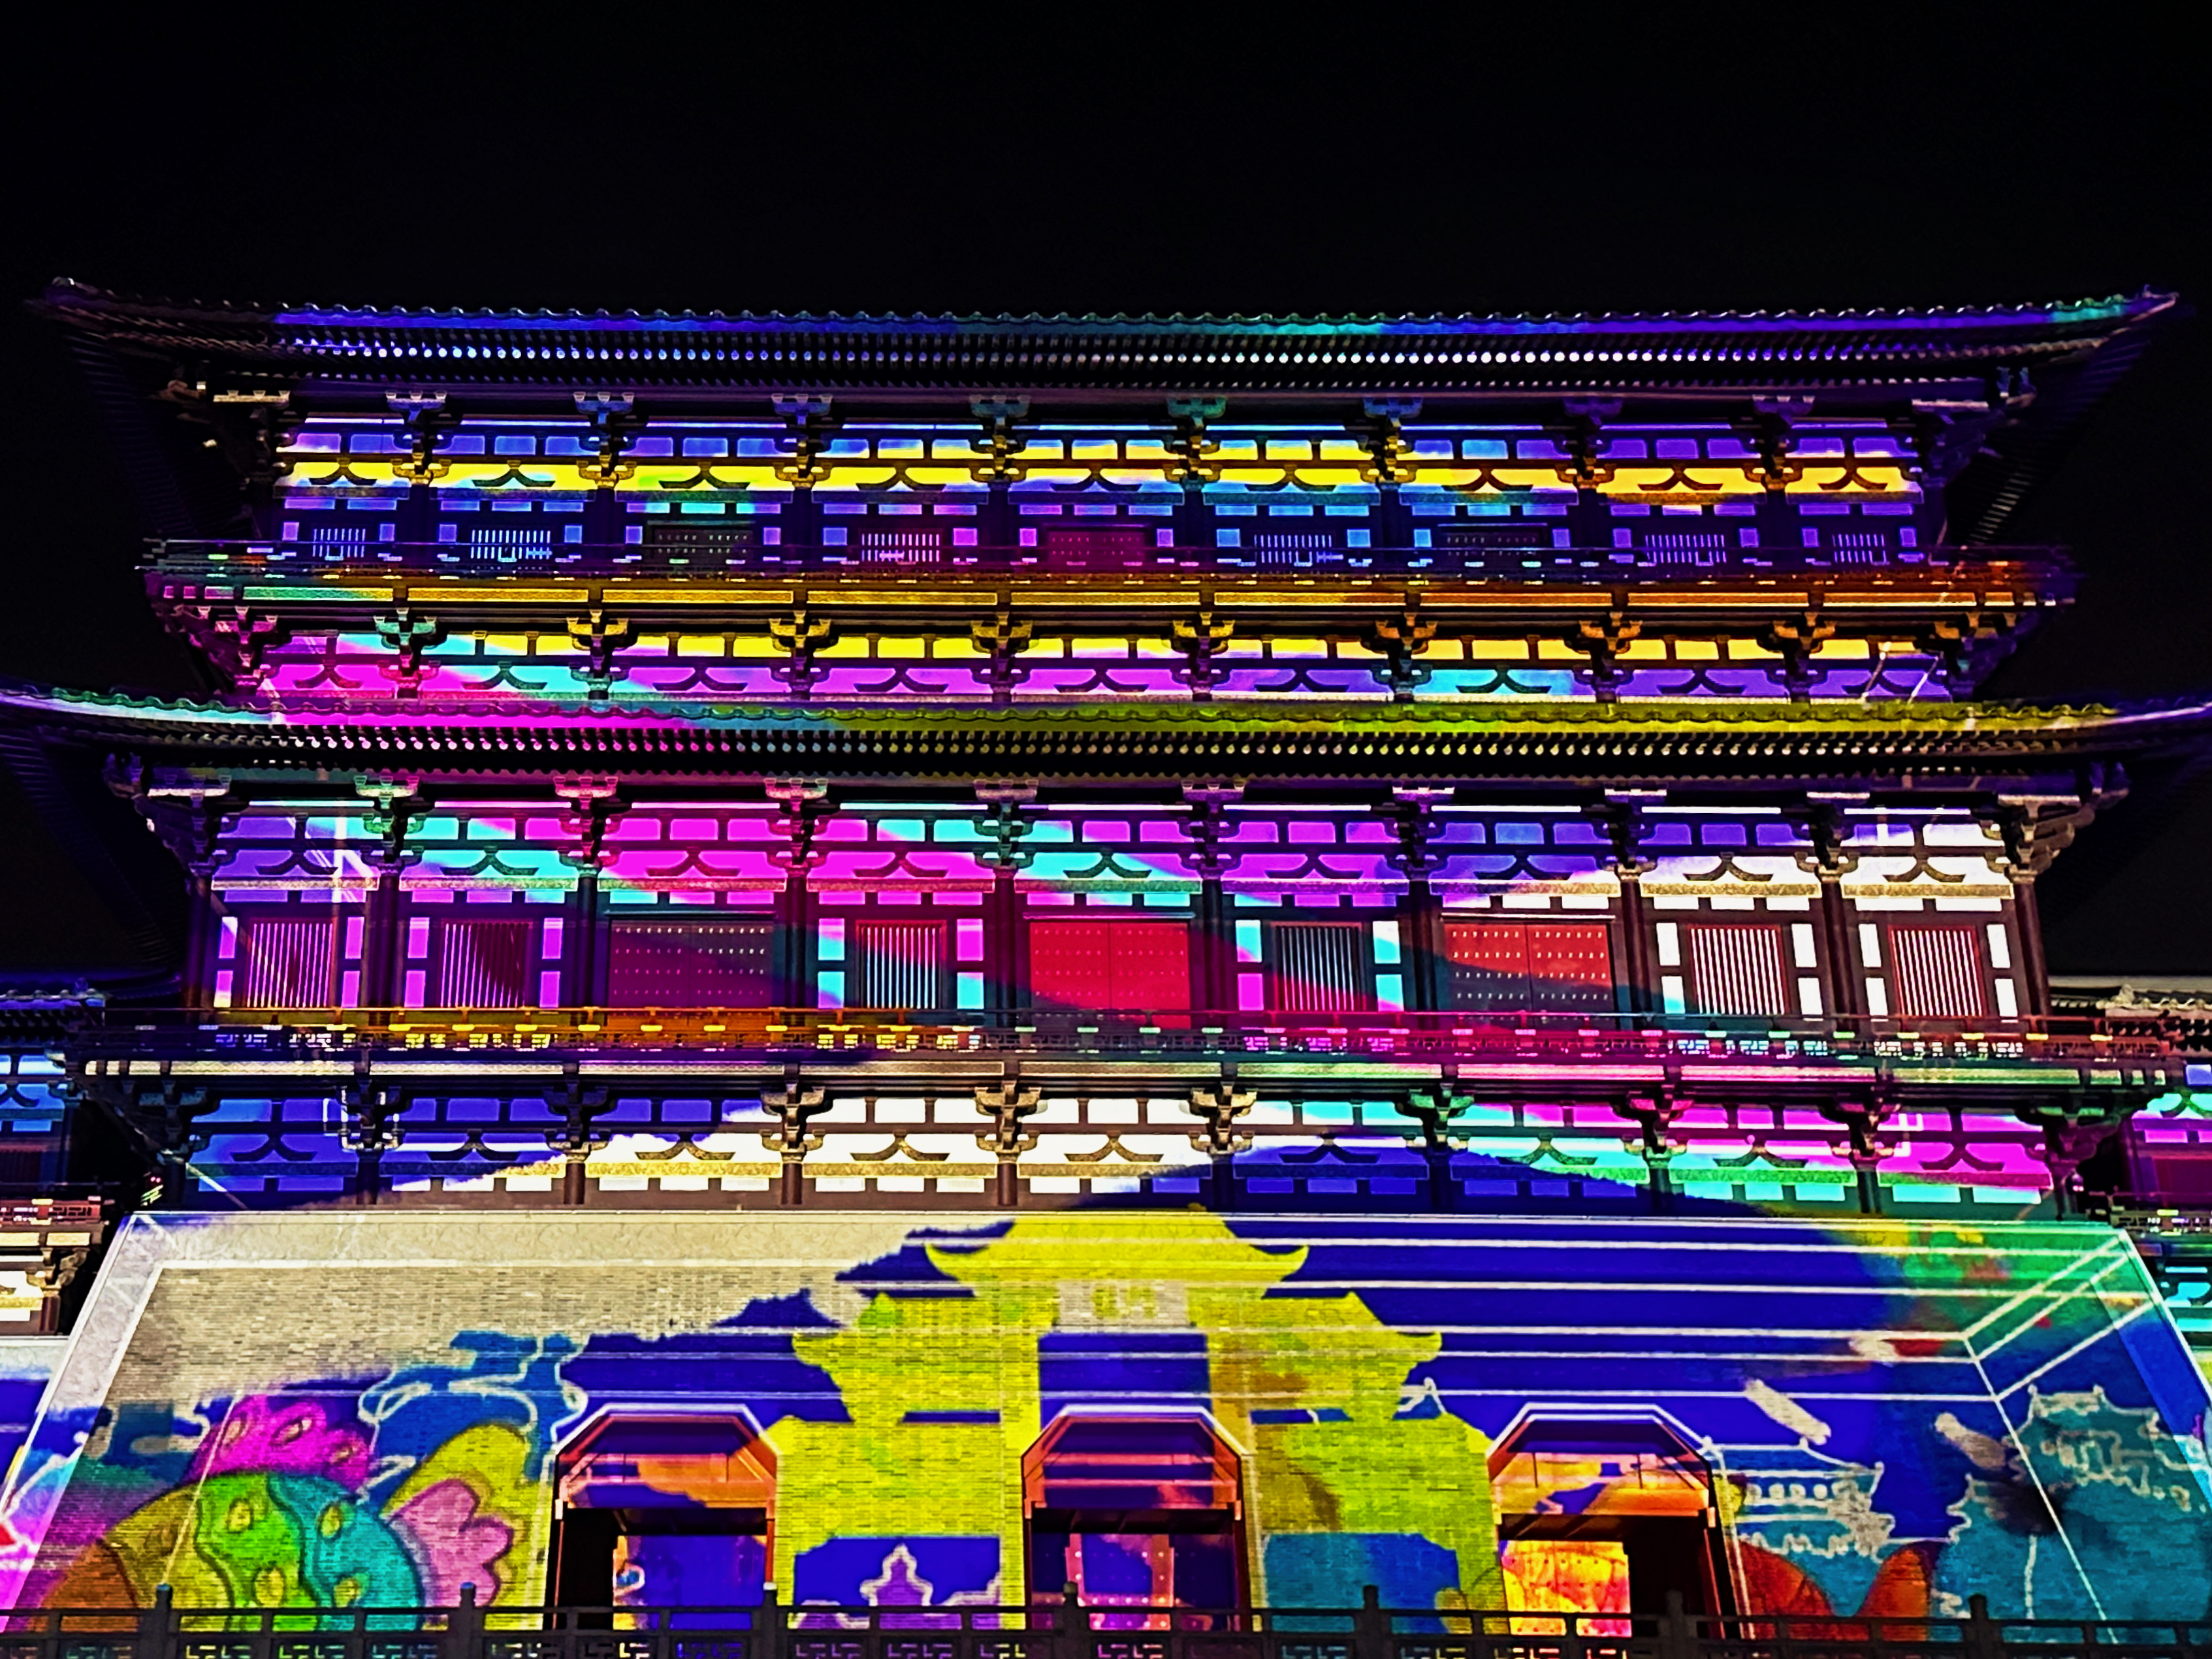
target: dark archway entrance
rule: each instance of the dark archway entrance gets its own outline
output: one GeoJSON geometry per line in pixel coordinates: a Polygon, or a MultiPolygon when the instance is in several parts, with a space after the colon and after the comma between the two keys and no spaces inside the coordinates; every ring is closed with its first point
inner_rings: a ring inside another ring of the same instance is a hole
{"type": "Polygon", "coordinates": [[[772,1555],[775,1480],[775,1455],[748,1419],[740,1415],[615,1414],[596,1419],[559,1455],[550,1598],[560,1606],[613,1609],[608,1621],[617,1629],[645,1628],[714,1624],[714,1618],[686,1611],[755,1607],[763,1602],[772,1555]]]}
{"type": "Polygon", "coordinates": [[[1487,1458],[1510,1603],[1528,1612],[1642,1614],[1664,1613],[1669,1592],[1679,1592],[1689,1613],[1732,1612],[1735,1598],[1710,1468],[1680,1431],[1658,1416],[1583,1414],[1566,1411],[1525,1414],[1502,1436],[1487,1458]]]}
{"type": "Polygon", "coordinates": [[[1232,1609],[1243,1606],[1248,1595],[1241,1459],[1209,1419],[1199,1413],[1066,1414],[1049,1425],[1023,1458],[1027,1577],[1033,1601],[1057,1601],[1070,1584],[1086,1607],[1131,1610],[1121,1617],[1109,1611],[1097,1621],[1103,1627],[1158,1624],[1170,1608],[1232,1609]]]}

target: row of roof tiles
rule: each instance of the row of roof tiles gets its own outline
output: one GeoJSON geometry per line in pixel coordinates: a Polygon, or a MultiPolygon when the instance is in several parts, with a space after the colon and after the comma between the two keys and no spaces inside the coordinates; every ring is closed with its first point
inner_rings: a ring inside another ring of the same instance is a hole
{"type": "Polygon", "coordinates": [[[213,303],[125,297],[63,277],[47,290],[48,305],[178,319],[374,328],[644,329],[746,331],[806,329],[910,333],[1006,332],[1239,333],[1259,336],[1359,332],[1459,335],[1796,331],[1800,331],[1919,330],[2108,324],[2144,316],[2171,307],[2175,296],[2147,289],[2137,294],[2040,304],[1835,309],[1430,315],[1381,313],[1298,314],[927,313],[550,310],[213,303]]]}
{"type": "MultiPolygon", "coordinates": [[[[480,713],[504,725],[526,724],[537,718],[586,719],[599,726],[782,723],[829,726],[915,726],[940,731],[986,724],[1240,725],[1255,728],[1399,727],[1449,730],[1603,728],[1627,732],[1721,726],[1753,735],[1783,732],[1921,730],[1990,732],[2159,727],[2173,722],[2212,720],[2212,703],[2185,702],[2122,711],[2103,704],[2053,705],[1958,702],[1632,701],[1611,702],[1510,697],[1407,705],[1375,702],[1185,702],[1129,700],[1004,708],[974,706],[805,703],[622,704],[611,709],[577,703],[484,704],[480,713]]],[[[254,700],[206,702],[15,684],[0,686],[0,720],[52,715],[280,727],[348,722],[403,726],[438,725],[458,710],[398,706],[382,699],[353,710],[285,712],[254,700]]]]}

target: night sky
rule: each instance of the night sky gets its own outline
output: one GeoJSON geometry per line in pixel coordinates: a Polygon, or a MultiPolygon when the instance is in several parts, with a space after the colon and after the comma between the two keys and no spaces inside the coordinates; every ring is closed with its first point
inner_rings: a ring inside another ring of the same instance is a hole
{"type": "MultiPolygon", "coordinates": [[[[1440,26],[1419,8],[1329,12],[1082,9],[1060,25],[1016,9],[783,12],[572,9],[366,13],[319,37],[262,11],[251,38],[97,18],[10,29],[3,299],[31,299],[54,276],[175,299],[617,308],[1417,313],[1854,307],[2067,299],[2160,286],[2203,304],[2205,174],[2195,52],[2137,20],[2128,40],[2020,34],[2027,12],[1978,11],[1992,33],[1894,12],[1820,12],[1817,27],[1780,27],[1778,13],[1544,9],[1541,29],[1440,26]]],[[[2005,540],[2068,546],[2085,578],[2079,604],[2039,630],[1986,688],[1991,697],[2130,702],[2212,696],[2212,563],[2205,556],[2208,363],[2203,321],[2170,325],[2013,522],[2005,540]]],[[[147,613],[135,570],[143,532],[92,407],[50,331],[12,304],[0,310],[9,507],[0,676],[191,696],[194,668],[147,613]]],[[[2212,974],[2212,771],[2162,768],[2060,859],[2042,891],[2055,973],[2212,974]]],[[[114,970],[139,953],[11,781],[0,774],[0,830],[12,874],[0,910],[0,969],[114,970]]]]}

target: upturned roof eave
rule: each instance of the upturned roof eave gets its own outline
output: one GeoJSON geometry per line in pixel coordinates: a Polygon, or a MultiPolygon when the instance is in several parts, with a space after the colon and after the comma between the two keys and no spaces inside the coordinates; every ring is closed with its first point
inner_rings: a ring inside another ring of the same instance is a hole
{"type": "Polygon", "coordinates": [[[581,759],[646,774],[758,764],[881,771],[1031,766],[1043,771],[1212,769],[1269,773],[1311,763],[1323,770],[1386,771],[1392,763],[1525,769],[1532,777],[1573,773],[1723,773],[1734,781],[1890,774],[1922,769],[2024,775],[2103,758],[2204,747],[2212,738],[2212,703],[2123,713],[2099,708],[2034,709],[1984,705],[1711,708],[1630,704],[1486,708],[1380,705],[1362,708],[1255,708],[1235,703],[908,711],[842,707],[732,707],[688,713],[667,709],[485,711],[473,719],[424,712],[404,722],[21,690],[0,690],[0,719],[74,741],[164,751],[191,763],[280,767],[307,763],[513,772],[581,759]]]}
{"type": "Polygon", "coordinates": [[[845,333],[933,337],[1006,335],[1103,335],[1139,338],[1197,334],[1290,338],[1341,334],[1571,338],[1596,335],[1956,333],[2009,329],[2072,331],[2140,320],[2176,304],[2176,295],[2156,290],[2059,302],[1899,308],[1461,314],[969,313],[965,314],[541,310],[289,305],[267,307],[126,297],[64,279],[52,284],[40,305],[49,312],[171,326],[196,325],[231,332],[318,326],[392,329],[684,333],[845,333]]]}

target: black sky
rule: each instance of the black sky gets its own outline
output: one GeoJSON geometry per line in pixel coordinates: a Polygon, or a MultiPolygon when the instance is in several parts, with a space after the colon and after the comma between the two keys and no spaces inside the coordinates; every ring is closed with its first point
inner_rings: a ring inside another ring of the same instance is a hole
{"type": "MultiPolygon", "coordinates": [[[[1765,11],[1549,9],[1517,32],[1478,8],[1457,27],[1408,8],[1252,13],[1085,9],[1056,24],[1018,9],[781,13],[666,9],[363,13],[319,35],[272,13],[228,32],[92,15],[10,39],[3,301],[32,297],[54,276],[173,298],[632,308],[1377,312],[1834,307],[2052,300],[2162,286],[2202,302],[2206,187],[2194,49],[2138,21],[2131,33],[2024,34],[2019,12],[1825,14],[1800,29],[1765,11]]],[[[2172,325],[2018,518],[2006,539],[2066,544],[2084,572],[2082,599],[2001,671],[1990,694],[2063,702],[2212,695],[2212,579],[2202,526],[2208,377],[2203,324],[2172,325]]],[[[142,531],[104,436],[54,339],[11,303],[0,308],[10,489],[0,675],[188,695],[194,669],[147,614],[133,570],[142,531]]],[[[2212,973],[2212,781],[2151,775],[2046,878],[2043,903],[2057,972],[2212,973]]],[[[3,779],[0,825],[13,876],[0,902],[0,966],[105,967],[131,959],[126,933],[3,779]]]]}

